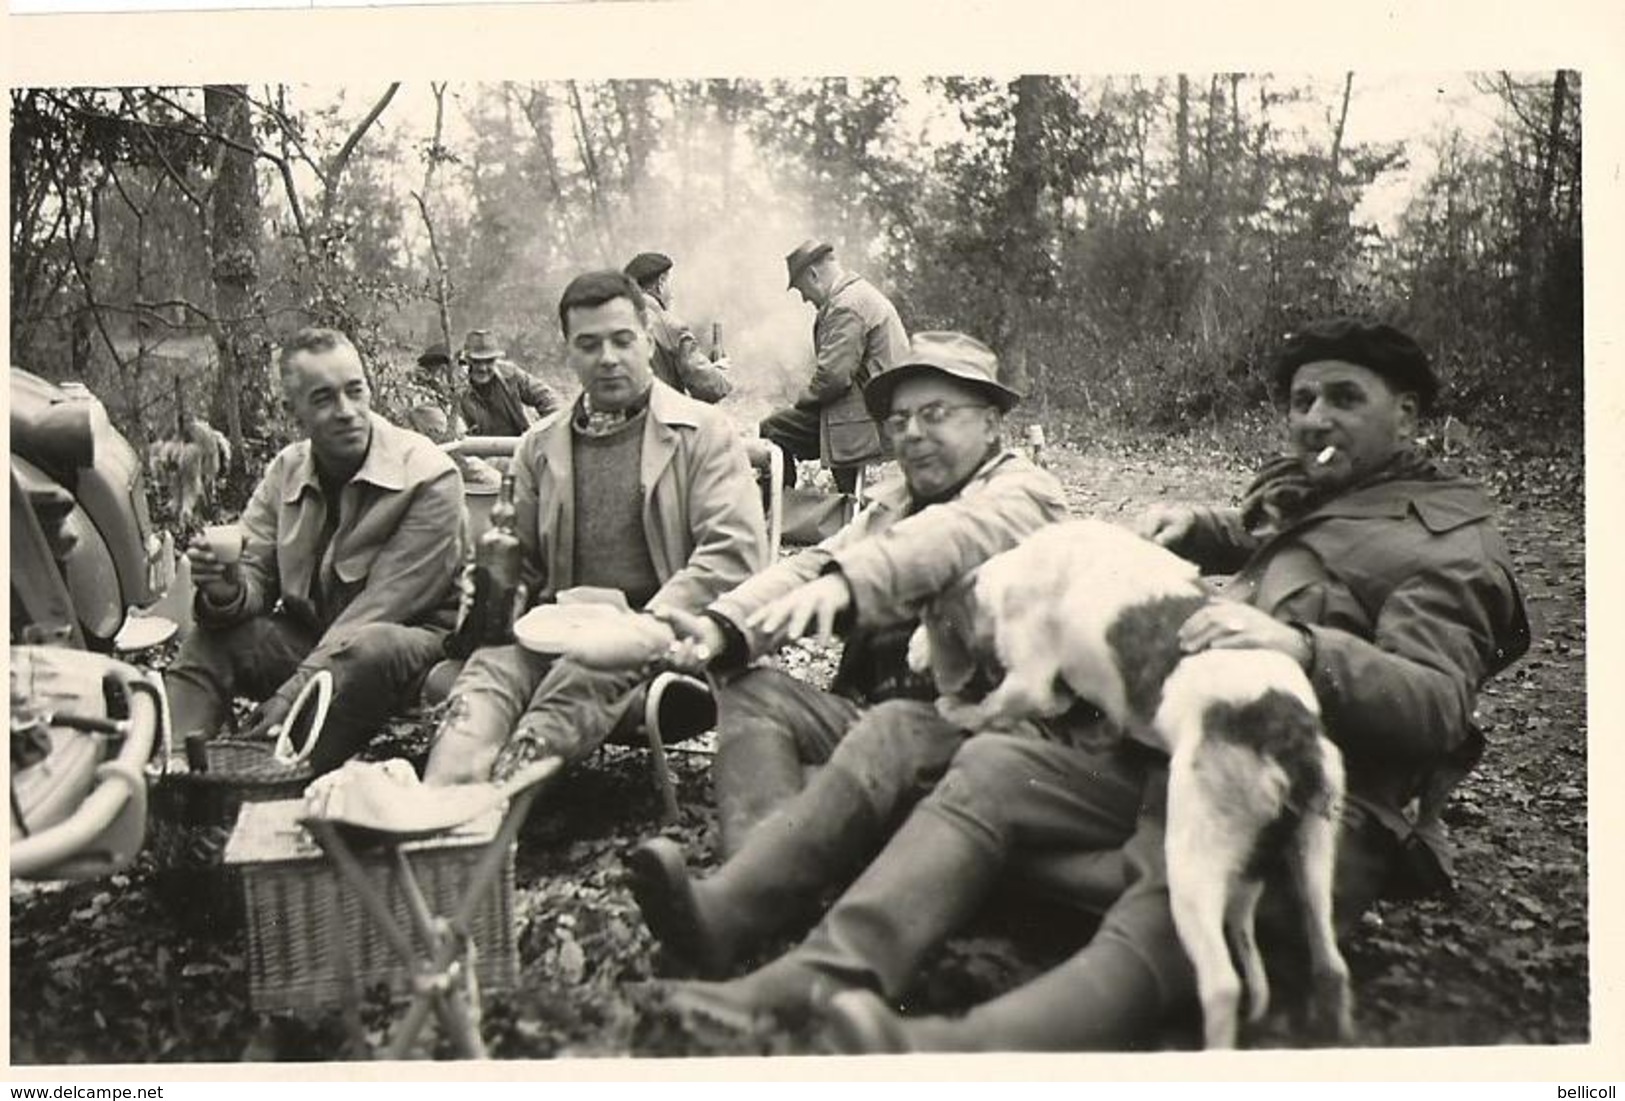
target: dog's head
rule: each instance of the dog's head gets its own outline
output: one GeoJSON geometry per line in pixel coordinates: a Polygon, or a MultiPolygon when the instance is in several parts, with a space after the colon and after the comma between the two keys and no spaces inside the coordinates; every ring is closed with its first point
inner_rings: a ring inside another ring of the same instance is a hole
{"type": "Polygon", "coordinates": [[[997,658],[994,647],[992,618],[981,611],[978,571],[973,571],[928,603],[923,612],[920,627],[925,643],[923,648],[911,646],[910,660],[913,666],[925,660],[939,692],[950,695],[959,694],[981,674],[992,683],[996,683],[997,658]]]}

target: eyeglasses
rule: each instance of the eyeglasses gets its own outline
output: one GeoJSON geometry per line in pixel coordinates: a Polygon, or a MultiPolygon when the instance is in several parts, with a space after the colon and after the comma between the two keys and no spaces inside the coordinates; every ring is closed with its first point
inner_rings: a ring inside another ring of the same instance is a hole
{"type": "Polygon", "coordinates": [[[990,407],[984,403],[960,403],[930,402],[913,410],[896,412],[884,417],[880,423],[887,436],[896,439],[906,434],[911,419],[917,419],[923,428],[934,428],[942,425],[953,411],[965,409],[985,409],[990,407]]]}

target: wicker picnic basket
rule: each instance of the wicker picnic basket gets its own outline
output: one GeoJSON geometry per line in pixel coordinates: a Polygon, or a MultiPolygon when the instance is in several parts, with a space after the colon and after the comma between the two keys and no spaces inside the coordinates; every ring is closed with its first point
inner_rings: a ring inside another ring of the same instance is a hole
{"type": "MultiPolygon", "coordinates": [[[[384,983],[398,995],[410,990],[411,970],[396,956],[352,889],[343,881],[299,820],[305,811],[303,799],[245,804],[224,853],[224,865],[240,875],[248,934],[247,966],[251,1004],[256,1011],[315,1010],[342,1002],[346,969],[352,982],[365,989],[384,983]]],[[[468,892],[470,877],[482,849],[495,837],[502,813],[493,811],[476,820],[436,836],[401,845],[431,911],[444,915],[452,913],[468,892]]],[[[514,919],[514,860],[510,844],[497,880],[475,909],[467,930],[476,948],[476,971],[482,990],[510,989],[517,984],[518,966],[514,919]]],[[[396,863],[384,852],[361,856],[367,875],[405,928],[410,890],[396,863]]]]}
{"type": "Polygon", "coordinates": [[[315,776],[309,763],[286,764],[276,759],[271,742],[224,738],[203,743],[208,769],[201,772],[191,771],[182,760],[174,761],[163,782],[176,788],[174,803],[180,821],[189,826],[231,826],[243,804],[298,797],[315,776]]]}

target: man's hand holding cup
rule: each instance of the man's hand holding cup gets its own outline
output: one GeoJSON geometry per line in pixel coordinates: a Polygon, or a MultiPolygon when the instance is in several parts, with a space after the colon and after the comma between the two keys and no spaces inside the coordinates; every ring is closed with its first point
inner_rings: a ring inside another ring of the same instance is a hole
{"type": "Polygon", "coordinates": [[[211,603],[224,604],[236,599],[241,587],[239,561],[243,548],[244,530],[241,524],[220,524],[206,527],[190,541],[186,552],[191,568],[194,582],[211,603]]]}

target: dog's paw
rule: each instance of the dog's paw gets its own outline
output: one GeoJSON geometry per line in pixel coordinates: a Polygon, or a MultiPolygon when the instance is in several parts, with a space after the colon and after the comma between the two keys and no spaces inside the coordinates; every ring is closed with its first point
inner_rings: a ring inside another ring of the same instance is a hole
{"type": "Polygon", "coordinates": [[[973,731],[983,729],[987,724],[988,718],[982,706],[954,695],[942,695],[937,698],[936,707],[939,714],[947,721],[962,729],[973,731]]]}

